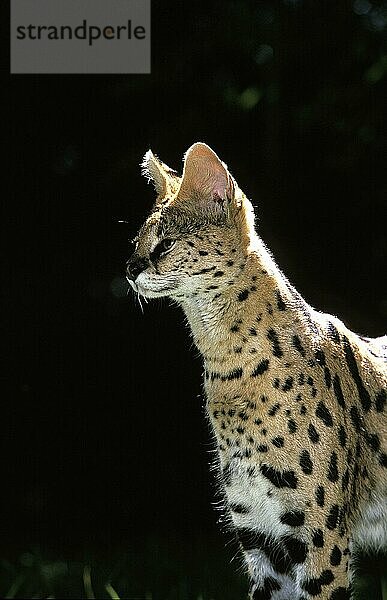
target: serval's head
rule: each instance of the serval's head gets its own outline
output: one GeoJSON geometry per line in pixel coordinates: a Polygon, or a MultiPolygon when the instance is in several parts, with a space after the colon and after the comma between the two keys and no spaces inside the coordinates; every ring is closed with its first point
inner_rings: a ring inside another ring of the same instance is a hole
{"type": "Polygon", "coordinates": [[[182,177],[163,163],[149,150],[146,154],[142,163],[143,173],[154,185],[158,195],[152,210],[135,239],[135,250],[127,264],[127,279],[135,291],[145,297],[158,297],[169,296],[180,301],[199,294],[218,295],[233,282],[245,257],[253,229],[253,215],[251,205],[237,185],[226,166],[205,143],[194,143],[185,154],[182,177]]]}

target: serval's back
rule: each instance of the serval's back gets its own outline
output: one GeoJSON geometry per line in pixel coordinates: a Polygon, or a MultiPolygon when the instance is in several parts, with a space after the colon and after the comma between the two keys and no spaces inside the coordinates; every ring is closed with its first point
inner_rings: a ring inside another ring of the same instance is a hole
{"type": "Polygon", "coordinates": [[[136,248],[127,265],[128,280],[137,293],[147,297],[171,296],[183,308],[204,362],[207,409],[217,446],[219,475],[230,521],[240,542],[251,580],[251,599],[260,600],[350,599],[353,556],[359,548],[379,549],[386,547],[387,530],[386,481],[386,338],[370,339],[353,334],[338,318],[318,312],[308,305],[286,279],[255,231],[252,206],[217,155],[206,144],[196,143],[186,153],[182,178],[148,151],[143,162],[144,174],[154,182],[158,196],[153,209],[136,238],[136,248]]]}

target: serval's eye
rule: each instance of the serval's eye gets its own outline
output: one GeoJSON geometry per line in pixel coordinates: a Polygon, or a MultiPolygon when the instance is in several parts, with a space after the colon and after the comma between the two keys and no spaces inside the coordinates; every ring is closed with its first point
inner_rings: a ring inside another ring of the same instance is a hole
{"type": "Polygon", "coordinates": [[[171,250],[175,244],[176,240],[175,240],[168,238],[164,238],[163,240],[159,242],[152,252],[150,256],[151,260],[156,260],[171,250]]]}

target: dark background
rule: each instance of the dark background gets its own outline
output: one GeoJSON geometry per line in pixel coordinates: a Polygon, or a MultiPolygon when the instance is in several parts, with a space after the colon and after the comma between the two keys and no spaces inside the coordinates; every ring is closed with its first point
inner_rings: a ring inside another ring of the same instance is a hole
{"type": "Polygon", "coordinates": [[[128,239],[133,237],[153,203],[154,193],[140,174],[139,163],[149,146],[170,166],[181,171],[183,153],[196,140],[208,142],[223,159],[256,207],[260,233],[289,279],[314,307],[339,315],[356,332],[376,336],[385,332],[387,312],[386,268],[387,118],[387,3],[363,0],[348,2],[223,0],[210,2],[152,2],[152,75],[12,76],[10,82],[10,157],[12,189],[4,222],[8,233],[9,269],[3,280],[6,334],[6,392],[2,399],[2,554],[18,553],[36,545],[47,553],[77,556],[87,548],[108,556],[119,547],[133,548],[135,541],[151,536],[176,540],[176,546],[196,536],[220,536],[214,546],[224,547],[211,503],[215,495],[208,467],[210,446],[201,393],[201,365],[180,311],[166,301],[144,304],[144,315],[132,294],[126,297],[125,262],[131,251],[128,239]]]}

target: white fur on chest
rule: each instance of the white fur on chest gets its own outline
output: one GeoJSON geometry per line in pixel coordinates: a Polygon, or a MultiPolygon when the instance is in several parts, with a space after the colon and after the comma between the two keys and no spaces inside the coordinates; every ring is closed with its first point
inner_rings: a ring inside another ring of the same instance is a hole
{"type": "Polygon", "coordinates": [[[258,472],[252,476],[248,474],[248,466],[237,460],[233,460],[230,466],[230,485],[225,486],[225,493],[228,503],[231,508],[231,515],[234,526],[238,528],[247,528],[277,538],[287,533],[289,528],[280,522],[280,516],[283,511],[283,507],[278,495],[273,491],[273,487],[267,479],[258,472]],[[244,507],[245,511],[242,513],[232,511],[233,505],[244,507]]]}
{"type": "Polygon", "coordinates": [[[360,517],[353,530],[353,538],[356,549],[360,549],[368,551],[377,551],[387,547],[387,503],[386,496],[381,495],[377,497],[376,493],[365,506],[362,511],[360,517]]]}

